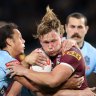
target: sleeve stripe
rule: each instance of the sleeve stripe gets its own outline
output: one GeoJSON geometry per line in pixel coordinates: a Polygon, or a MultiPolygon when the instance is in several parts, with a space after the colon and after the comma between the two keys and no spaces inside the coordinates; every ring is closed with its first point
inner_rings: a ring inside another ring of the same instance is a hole
{"type": "Polygon", "coordinates": [[[61,62],[60,64],[66,65],[67,66],[71,68],[73,72],[75,71],[73,67],[67,63],[61,62]]]}

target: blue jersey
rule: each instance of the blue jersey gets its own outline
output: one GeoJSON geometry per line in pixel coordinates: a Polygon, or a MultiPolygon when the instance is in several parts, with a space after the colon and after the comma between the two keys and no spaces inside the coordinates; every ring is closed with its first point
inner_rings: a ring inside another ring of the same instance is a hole
{"type": "Polygon", "coordinates": [[[86,66],[86,76],[90,75],[92,72],[96,73],[96,56],[95,58],[96,54],[96,50],[92,45],[85,41],[84,40],[84,44],[81,50],[82,53],[84,58],[85,58],[86,66]]]}
{"type": "Polygon", "coordinates": [[[6,51],[0,50],[0,90],[3,88],[7,89],[9,85],[10,84],[12,79],[11,79],[7,76],[8,74],[8,68],[7,70],[6,65],[8,62],[16,60],[16,59],[9,55],[10,54],[6,51]]]}

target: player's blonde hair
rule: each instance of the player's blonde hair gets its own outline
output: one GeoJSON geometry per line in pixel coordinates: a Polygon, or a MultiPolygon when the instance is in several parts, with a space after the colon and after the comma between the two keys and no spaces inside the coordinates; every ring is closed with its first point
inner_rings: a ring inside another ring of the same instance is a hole
{"type": "Polygon", "coordinates": [[[38,26],[37,30],[37,34],[36,37],[38,38],[42,35],[46,34],[53,30],[54,30],[59,33],[62,34],[64,33],[64,29],[63,24],[62,26],[60,21],[52,10],[52,9],[49,8],[49,5],[46,9],[46,13],[44,17],[42,18],[41,22],[38,26]]]}

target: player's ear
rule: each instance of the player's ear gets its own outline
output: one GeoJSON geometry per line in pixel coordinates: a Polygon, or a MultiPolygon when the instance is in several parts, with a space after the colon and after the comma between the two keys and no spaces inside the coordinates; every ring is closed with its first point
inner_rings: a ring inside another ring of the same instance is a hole
{"type": "Polygon", "coordinates": [[[89,26],[86,26],[86,33],[85,33],[86,35],[89,29],[89,26]]]}
{"type": "Polygon", "coordinates": [[[39,40],[39,41],[42,46],[42,39],[40,35],[39,40]]]}
{"type": "Polygon", "coordinates": [[[7,38],[6,40],[6,44],[9,45],[11,45],[13,42],[11,38],[7,38]]]}

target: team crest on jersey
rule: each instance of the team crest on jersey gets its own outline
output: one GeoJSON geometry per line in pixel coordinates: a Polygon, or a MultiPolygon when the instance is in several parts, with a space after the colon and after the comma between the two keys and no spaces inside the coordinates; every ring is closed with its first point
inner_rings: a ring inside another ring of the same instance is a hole
{"type": "Polygon", "coordinates": [[[56,65],[60,64],[60,61],[61,55],[58,55],[56,61],[56,65]]]}
{"type": "Polygon", "coordinates": [[[67,51],[64,53],[72,56],[79,60],[81,59],[81,55],[74,51],[67,51]]]}

